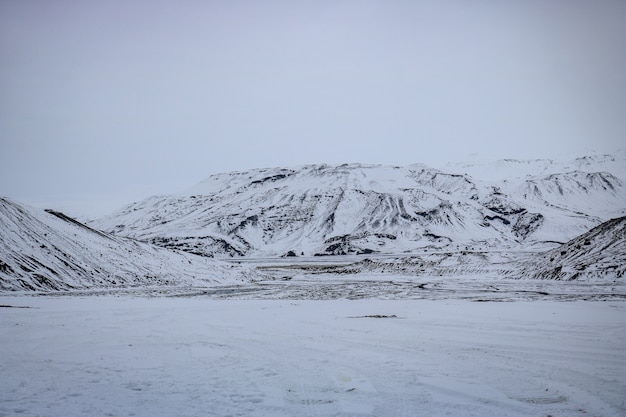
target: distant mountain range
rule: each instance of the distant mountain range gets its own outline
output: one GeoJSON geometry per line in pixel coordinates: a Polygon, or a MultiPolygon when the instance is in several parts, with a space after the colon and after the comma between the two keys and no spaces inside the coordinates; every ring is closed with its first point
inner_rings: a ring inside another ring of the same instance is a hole
{"type": "MultiPolygon", "coordinates": [[[[564,162],[511,160],[450,166],[445,172],[420,165],[402,167],[354,164],[336,166],[316,165],[293,168],[261,169],[215,175],[186,191],[175,195],[151,197],[86,226],[58,211],[29,208],[7,198],[0,198],[0,291],[68,291],[119,288],[205,287],[276,279],[258,270],[210,258],[255,257],[269,258],[323,255],[370,255],[347,266],[305,267],[302,272],[401,274],[412,276],[476,275],[497,277],[566,280],[602,279],[609,283],[622,278],[626,269],[626,225],[625,154],[587,157],[564,162]]],[[[299,274],[296,262],[290,270],[299,274]]]]}
{"type": "Polygon", "coordinates": [[[214,175],[189,190],[174,195],[156,196],[130,205],[120,211],[90,224],[110,233],[210,257],[270,257],[383,253],[408,254],[422,250],[481,248],[549,248],[565,242],[607,220],[626,214],[626,195],[625,182],[626,153],[615,155],[599,155],[558,162],[551,160],[506,160],[448,166],[445,172],[419,164],[403,167],[355,164],[306,166],[295,168],[260,169],[214,175]]]}

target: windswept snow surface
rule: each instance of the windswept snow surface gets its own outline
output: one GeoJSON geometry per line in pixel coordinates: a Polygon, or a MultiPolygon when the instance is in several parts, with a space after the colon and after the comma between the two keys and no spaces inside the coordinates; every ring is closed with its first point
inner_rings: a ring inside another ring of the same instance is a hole
{"type": "Polygon", "coordinates": [[[475,303],[457,300],[440,301],[412,300],[307,301],[219,300],[204,298],[54,297],[2,297],[0,304],[0,416],[465,416],[519,416],[606,417],[626,415],[626,304],[622,302],[555,302],[475,303]]]}

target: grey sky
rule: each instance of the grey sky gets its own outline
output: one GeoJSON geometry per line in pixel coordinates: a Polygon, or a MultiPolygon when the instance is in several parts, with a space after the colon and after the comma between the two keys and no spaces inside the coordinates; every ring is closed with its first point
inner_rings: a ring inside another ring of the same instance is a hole
{"type": "Polygon", "coordinates": [[[593,149],[607,153],[623,146],[626,130],[626,1],[527,0],[523,1],[109,1],[1,0],[0,5],[0,194],[28,203],[65,203],[79,212],[100,213],[153,194],[179,191],[217,172],[310,163],[364,162],[400,165],[421,162],[436,166],[474,153],[486,157],[544,157],[593,149]]]}

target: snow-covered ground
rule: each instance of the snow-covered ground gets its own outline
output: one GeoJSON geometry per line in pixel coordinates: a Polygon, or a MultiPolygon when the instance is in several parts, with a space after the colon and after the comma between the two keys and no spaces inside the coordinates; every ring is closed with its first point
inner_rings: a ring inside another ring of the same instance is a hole
{"type": "Polygon", "coordinates": [[[0,416],[544,416],[626,416],[626,238],[624,154],[568,162],[503,160],[495,164],[470,164],[446,173],[416,165],[407,168],[353,165],[282,168],[215,175],[188,193],[145,200],[90,227],[54,210],[39,211],[0,197],[0,343],[0,416]],[[200,255],[243,255],[220,261],[200,255]]]}
{"type": "Polygon", "coordinates": [[[0,416],[496,416],[624,416],[626,412],[626,304],[622,301],[553,301],[473,302],[458,299],[436,300],[221,300],[207,297],[59,296],[4,296],[0,301],[0,357],[0,416]]]}

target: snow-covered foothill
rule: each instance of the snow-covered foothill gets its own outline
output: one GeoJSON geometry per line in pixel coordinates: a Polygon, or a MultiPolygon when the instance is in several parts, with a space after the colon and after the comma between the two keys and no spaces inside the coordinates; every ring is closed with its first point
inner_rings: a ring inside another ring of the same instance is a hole
{"type": "Polygon", "coordinates": [[[199,286],[214,285],[225,282],[230,283],[247,280],[248,270],[223,264],[218,261],[182,252],[176,252],[131,239],[108,234],[87,226],[54,210],[42,210],[25,206],[5,198],[0,198],[0,291],[46,291],[157,286],[199,286]]]}
{"type": "Polygon", "coordinates": [[[585,280],[599,278],[607,282],[614,281],[623,281],[626,270],[626,217],[620,217],[606,222],[558,247],[536,257],[525,265],[523,275],[530,278],[566,280],[585,280]]]}

